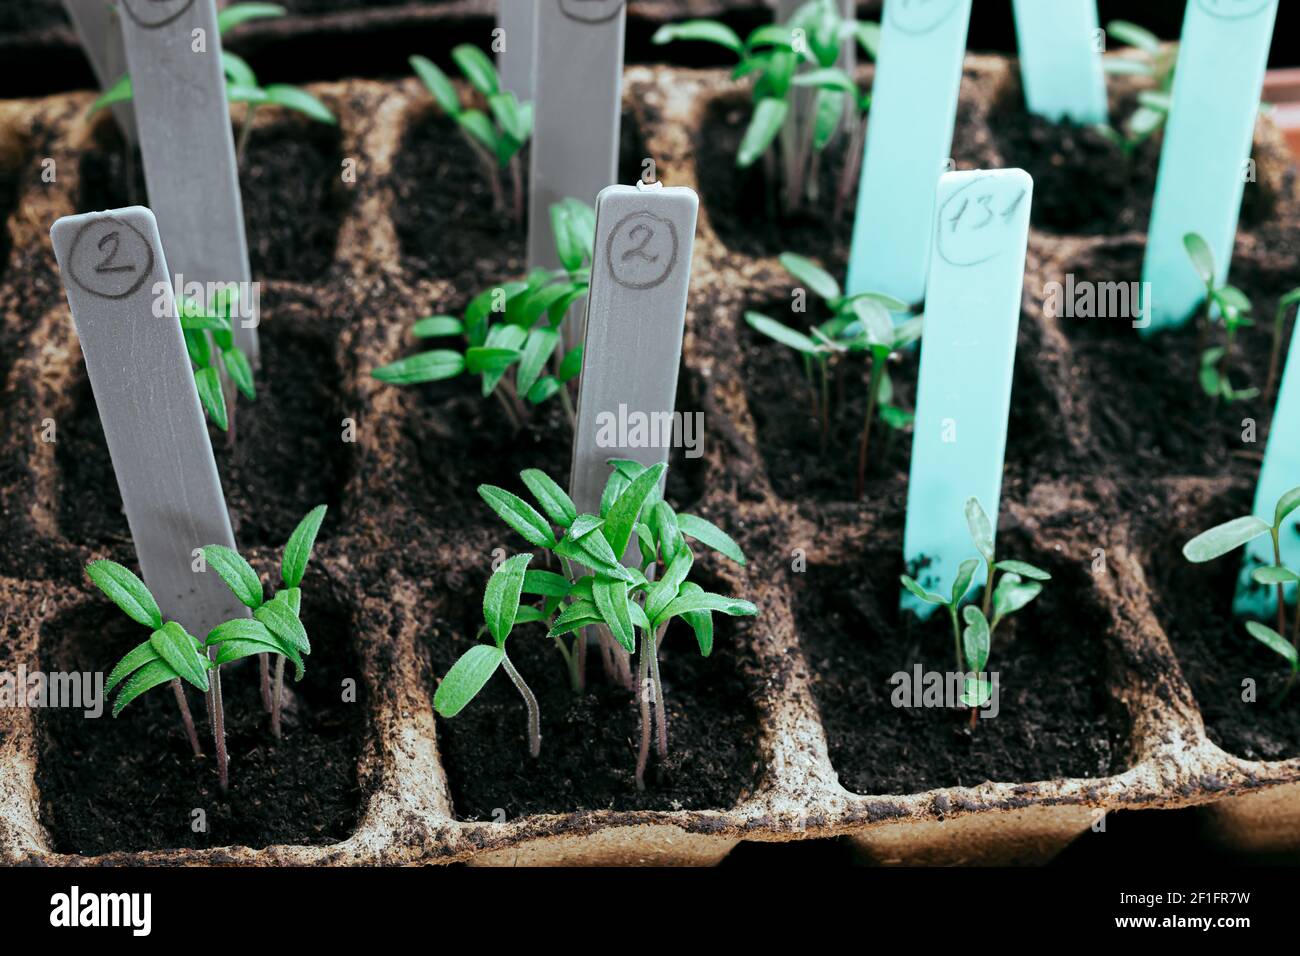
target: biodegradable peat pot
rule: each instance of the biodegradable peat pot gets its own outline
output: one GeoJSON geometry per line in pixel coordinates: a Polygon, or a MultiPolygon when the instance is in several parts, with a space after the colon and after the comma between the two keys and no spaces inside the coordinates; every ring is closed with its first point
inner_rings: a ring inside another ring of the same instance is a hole
{"type": "MultiPolygon", "coordinates": [[[[336,136],[309,147],[325,156],[290,185],[271,158],[244,171],[254,275],[263,280],[264,402],[241,406],[241,444],[216,450],[239,542],[266,571],[306,504],[327,500],[330,511],[303,601],[327,641],[301,689],[304,719],[268,754],[232,753],[232,780],[291,747],[311,747],[344,706],[340,814],[301,805],[293,829],[239,830],[235,812],[214,800],[202,840],[184,818],[164,821],[146,844],[77,836],[59,821],[74,795],[66,773],[69,715],[0,708],[0,859],[25,863],[306,864],[445,863],[714,864],[738,842],[846,838],[879,863],[1040,863],[1075,837],[1101,839],[1105,811],[1208,805],[1238,849],[1295,853],[1296,751],[1236,752],[1199,673],[1174,580],[1226,610],[1233,567],[1189,571],[1176,550],[1190,534],[1248,507],[1255,462],[1226,452],[1236,432],[1195,405],[1194,355],[1178,335],[1140,344],[1126,324],[1049,315],[1042,289],[1068,272],[1096,279],[1137,278],[1143,242],[1126,209],[1142,189],[1089,196],[1083,222],[1120,222],[1091,232],[1068,212],[1031,235],[999,542],[1004,553],[1048,566],[1057,586],[1023,613],[994,649],[1007,710],[966,738],[947,712],[903,716],[881,699],[888,676],[951,646],[896,612],[908,443],[896,440],[872,467],[866,504],[852,502],[852,454],[821,456],[794,362],[743,325],[745,308],[788,309],[790,281],[773,257],[790,247],[842,266],[851,218],[827,233],[799,221],[756,234],[753,195],[735,190],[729,147],[747,120],[747,90],[720,71],[632,68],[626,71],[623,176],[630,182],[651,155],[664,182],[696,187],[702,200],[678,407],[706,414],[703,457],[674,456],[668,491],[675,504],[721,523],[747,551],[747,568],[703,556],[701,580],[759,603],[761,616],[720,624],[714,656],[701,661],[682,635],[670,635],[663,658],[675,752],[639,797],[631,785],[636,725],[630,702],[606,689],[547,705],[541,768],[527,766],[523,708],[504,683],[450,722],[433,715],[435,682],[476,630],[475,610],[496,549],[518,545],[473,494],[480,481],[512,486],[524,466],[566,474],[569,443],[553,411],[513,436],[465,380],[403,390],[373,382],[368,371],[414,351],[408,325],[429,312],[457,312],[476,291],[523,272],[521,236],[492,214],[489,188],[455,136],[447,136],[416,81],[313,85],[341,119],[336,136]],[[340,158],[357,157],[357,182],[339,186],[340,158]],[[336,704],[335,682],[356,680],[356,703],[336,704]],[[1071,678],[1084,685],[1074,696],[1053,698],[1071,678]],[[582,714],[607,713],[598,731],[582,714]]],[[[30,162],[5,180],[6,257],[0,264],[0,602],[0,671],[58,661],[108,667],[80,637],[107,623],[107,608],[82,575],[90,557],[134,561],[47,236],[53,219],[83,207],[96,170],[116,162],[106,120],[85,124],[89,94],[0,104],[0,139],[22,155],[54,157],[59,177],[46,184],[30,162]],[[56,422],[58,442],[40,441],[45,418],[56,422]]],[[[969,57],[954,151],[958,166],[1078,167],[1114,158],[1077,136],[1057,161],[1053,141],[1013,125],[1016,71],[1008,60],[969,57]]],[[[1249,191],[1234,276],[1247,292],[1268,302],[1298,270],[1293,172],[1272,128],[1259,126],[1259,189],[1249,191]]],[[[181,729],[162,725],[162,742],[129,772],[146,781],[186,761],[181,729]]],[[[526,639],[512,646],[536,691],[564,679],[556,654],[526,639]]],[[[304,138],[298,121],[265,110],[249,149],[304,138]]],[[[860,410],[851,399],[833,440],[851,447],[860,410]]],[[[896,376],[904,402],[911,393],[906,358],[896,376]]],[[[189,808],[205,809],[200,766],[189,808]]]]}

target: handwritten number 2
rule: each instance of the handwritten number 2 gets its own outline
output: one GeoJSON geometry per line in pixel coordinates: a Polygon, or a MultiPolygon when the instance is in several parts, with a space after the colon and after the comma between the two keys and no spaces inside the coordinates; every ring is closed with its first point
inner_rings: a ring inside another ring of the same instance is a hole
{"type": "Polygon", "coordinates": [[[115,230],[104,235],[97,243],[97,247],[101,252],[105,252],[105,257],[94,268],[95,273],[119,273],[136,271],[136,267],[131,264],[113,264],[120,248],[120,233],[115,230]],[[112,246],[106,251],[105,246],[112,246]]]}

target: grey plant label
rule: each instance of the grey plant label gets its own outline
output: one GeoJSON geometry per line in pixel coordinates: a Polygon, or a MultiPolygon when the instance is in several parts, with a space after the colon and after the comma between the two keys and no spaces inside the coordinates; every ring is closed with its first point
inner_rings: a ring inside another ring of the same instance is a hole
{"type": "MultiPolygon", "coordinates": [[[[118,9],[104,0],[63,0],[64,6],[101,89],[107,90],[127,72],[126,61],[121,29],[118,20],[120,13],[118,9]]],[[[133,106],[131,102],[120,102],[112,105],[111,110],[128,146],[133,148],[138,142],[133,106]]]]}
{"type": "MultiPolygon", "coordinates": [[[[173,272],[183,276],[185,284],[240,283],[243,290],[251,280],[236,161],[214,0],[122,0],[121,25],[132,87],[148,192],[173,272]]],[[[256,362],[258,353],[255,315],[233,322],[234,343],[256,362]]],[[[255,302],[245,302],[242,308],[255,308],[255,302]]]]}
{"type": "Polygon", "coordinates": [[[531,148],[528,266],[550,268],[560,266],[550,223],[549,207],[565,198],[576,198],[590,205],[600,191],[617,180],[624,40],[625,3],[620,0],[537,0],[534,131],[531,148]]]}
{"type": "Polygon", "coordinates": [[[248,614],[217,575],[194,569],[195,550],[211,543],[234,547],[233,533],[183,339],[155,217],[146,207],[131,208],[63,217],[51,229],[52,240],[144,580],[158,600],[165,616],[179,621],[191,634],[204,635],[218,623],[248,614]]]}
{"type": "Polygon", "coordinates": [[[504,47],[497,55],[497,64],[502,87],[513,92],[520,102],[531,101],[534,95],[535,61],[538,8],[537,0],[498,0],[497,21],[504,47]]]}
{"type": "MultiPolygon", "coordinates": [[[[667,421],[674,412],[698,204],[697,194],[689,188],[639,185],[606,187],[597,198],[594,258],[585,321],[584,348],[569,492],[579,510],[597,513],[611,458],[630,458],[648,466],[667,462],[670,449],[662,440],[613,445],[602,437],[614,432],[625,436],[627,429],[601,429],[606,420],[667,421]]],[[[651,438],[663,431],[647,430],[651,438]]]]}

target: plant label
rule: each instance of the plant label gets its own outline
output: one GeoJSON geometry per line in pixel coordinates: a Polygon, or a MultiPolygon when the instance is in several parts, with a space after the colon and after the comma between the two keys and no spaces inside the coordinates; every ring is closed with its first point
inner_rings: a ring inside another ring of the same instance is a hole
{"type": "Polygon", "coordinates": [[[213,292],[221,284],[239,283],[238,315],[232,321],[235,342],[254,363],[258,360],[256,297],[246,293],[251,279],[234,145],[214,0],[120,0],[123,36],[131,78],[148,194],[167,250],[169,264],[187,288],[194,282],[213,292]]]}
{"type": "Polygon", "coordinates": [[[196,550],[211,543],[234,547],[233,533],[181,329],[160,236],[152,211],[139,207],[62,217],[51,228],[53,245],[145,583],[155,595],[165,616],[176,619],[192,634],[202,636],[220,622],[249,614],[216,574],[195,568],[196,550]]]}
{"type": "Polygon", "coordinates": [[[502,87],[514,93],[519,102],[531,101],[534,95],[535,63],[538,11],[538,0],[498,0],[497,23],[500,32],[495,39],[500,45],[497,49],[497,65],[502,87]]]}
{"type": "MultiPolygon", "coordinates": [[[[538,0],[534,100],[534,131],[531,145],[528,250],[528,268],[556,268],[560,265],[552,232],[549,211],[552,205],[570,196],[590,205],[605,187],[616,182],[619,147],[624,40],[625,0],[538,0]]],[[[565,348],[573,347],[579,338],[578,322],[565,322],[565,348]]]]}
{"type": "MultiPolygon", "coordinates": [[[[946,593],[962,560],[975,556],[964,514],[965,501],[974,496],[997,524],[1033,185],[1032,177],[1020,169],[952,172],[940,177],[934,214],[932,265],[926,290],[926,307],[919,370],[904,542],[906,570],[929,590],[946,593]]],[[[934,609],[903,590],[902,606],[924,617],[934,609]]]]}
{"type": "MultiPolygon", "coordinates": [[[[62,0],[79,41],[88,58],[101,90],[107,90],[127,72],[126,60],[121,29],[118,19],[120,13],[117,7],[102,0],[62,0]]],[[[133,106],[129,101],[114,104],[110,107],[128,148],[133,150],[138,142],[133,106]]]]}
{"type": "Polygon", "coordinates": [[[885,293],[908,303],[919,303],[926,289],[936,184],[948,165],[954,127],[972,0],[885,0],[881,36],[846,284],[849,295],[871,291],[885,293]]]}
{"type": "Polygon", "coordinates": [[[698,195],[690,188],[639,185],[606,187],[597,198],[594,255],[585,321],[584,348],[573,448],[570,493],[579,510],[596,514],[609,472],[608,459],[633,459],[647,466],[667,462],[672,444],[684,434],[674,411],[698,205],[698,195]]]}
{"type": "Polygon", "coordinates": [[[1108,123],[1107,93],[1102,60],[1103,46],[1098,41],[1102,34],[1099,26],[1096,0],[1014,0],[1014,13],[1022,82],[1028,111],[1054,122],[1069,121],[1077,125],[1108,123]]]}
{"type": "Polygon", "coordinates": [[[1143,304],[1148,322],[1143,334],[1185,323],[1205,300],[1205,288],[1185,252],[1184,237],[1189,233],[1201,234],[1212,250],[1220,284],[1227,280],[1243,194],[1249,174],[1248,163],[1277,8],[1277,0],[1191,0],[1187,4],[1148,235],[1143,280],[1150,284],[1150,302],[1143,304]]]}

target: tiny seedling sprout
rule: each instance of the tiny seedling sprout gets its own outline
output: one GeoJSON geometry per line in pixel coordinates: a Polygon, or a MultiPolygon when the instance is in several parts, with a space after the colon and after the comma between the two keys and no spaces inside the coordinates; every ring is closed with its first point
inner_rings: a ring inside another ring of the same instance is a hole
{"type": "Polygon", "coordinates": [[[516,555],[501,564],[488,581],[483,602],[484,629],[492,635],[493,645],[476,644],[454,664],[435,692],[435,710],[444,717],[454,717],[472,700],[498,667],[504,668],[526,702],[530,754],[540,753],[540,719],[536,698],[508,658],[505,642],[517,624],[542,623],[565,663],[572,689],[580,692],[585,685],[586,630],[596,631],[607,676],[635,691],[640,710],[641,739],[636,770],[637,787],[642,790],[653,734],[661,760],[668,752],[667,720],[658,657],[670,619],[680,617],[692,628],[701,654],[708,657],[713,647],[713,612],[734,616],[757,614],[754,603],[707,592],[688,579],[694,560],[688,537],[743,565],[745,556],[731,537],[704,518],[677,513],[660,495],[666,465],[645,466],[629,460],[615,460],[601,500],[600,514],[580,514],[569,496],[544,472],[529,468],[520,476],[542,511],[505,489],[483,484],[478,493],[495,513],[531,545],[557,557],[566,573],[528,568],[532,554],[516,555]],[[632,682],[625,664],[633,653],[638,654],[636,682],[632,682]],[[543,599],[540,608],[521,603],[524,594],[543,599]]]}
{"type": "Polygon", "coordinates": [[[855,497],[864,496],[871,431],[877,416],[893,431],[905,429],[912,423],[911,414],[892,404],[893,388],[887,367],[890,358],[920,339],[923,318],[916,315],[896,324],[891,313],[909,313],[907,304],[881,293],[870,292],[845,297],[834,277],[803,256],[787,252],[779,260],[796,280],[822,298],[833,316],[805,334],[759,312],[747,312],[744,319],[752,328],[799,353],[813,397],[813,412],[821,421],[823,448],[829,439],[829,426],[832,364],[844,355],[864,353],[872,359],[866,411],[859,446],[855,497]]]}
{"type": "Polygon", "coordinates": [[[1157,36],[1136,24],[1121,19],[1108,22],[1106,30],[1109,36],[1132,47],[1136,55],[1128,57],[1106,57],[1103,61],[1105,72],[1114,75],[1124,74],[1150,77],[1156,88],[1138,93],[1138,105],[1120,127],[1098,124],[1097,130],[1121,149],[1130,161],[1139,147],[1161,129],[1169,115],[1174,72],[1177,60],[1177,44],[1163,45],[1157,36]]]}
{"type": "MultiPolygon", "coordinates": [[[[222,49],[222,64],[226,80],[227,100],[232,103],[241,102],[247,105],[237,144],[237,164],[242,164],[257,109],[262,105],[273,105],[299,112],[315,121],[332,125],[337,123],[335,116],[318,98],[299,87],[287,84],[269,84],[262,87],[251,67],[242,57],[222,49]]],[[[232,5],[219,12],[217,20],[219,33],[224,36],[231,28],[250,20],[284,16],[286,8],[270,3],[242,3],[232,5]]],[[[91,105],[91,113],[118,103],[130,101],[133,95],[130,74],[124,74],[91,105]]]]}
{"type": "Polygon", "coordinates": [[[1205,304],[1198,317],[1202,346],[1209,329],[1213,326],[1216,309],[1223,321],[1225,332],[1224,344],[1206,347],[1200,349],[1199,380],[1202,388],[1209,397],[1230,402],[1255,398],[1261,393],[1254,387],[1238,389],[1231,384],[1228,371],[1237,334],[1240,329],[1255,325],[1249,314],[1253,306],[1243,292],[1232,285],[1219,285],[1213,253],[1207,242],[1197,232],[1184,235],[1184,245],[1192,265],[1206,289],[1205,304]]]}
{"type": "Polygon", "coordinates": [[[520,152],[531,136],[533,127],[533,105],[528,102],[519,102],[513,92],[503,88],[493,63],[481,49],[468,43],[453,47],[451,57],[471,86],[486,102],[490,116],[481,109],[463,107],[455,86],[445,73],[425,56],[411,56],[408,62],[443,110],[453,119],[487,166],[496,206],[500,210],[505,208],[504,188],[500,177],[501,171],[509,170],[511,177],[511,217],[516,224],[522,223],[524,188],[520,152]]]}
{"type": "Polygon", "coordinates": [[[979,556],[964,560],[959,566],[948,596],[929,591],[914,578],[905,574],[900,577],[902,585],[920,601],[947,609],[952,627],[957,672],[967,674],[961,702],[971,709],[971,728],[975,726],[979,710],[991,697],[991,684],[982,675],[990,654],[992,638],[1000,623],[1035,599],[1051,576],[1048,572],[1020,560],[996,560],[992,522],[977,499],[973,497],[966,501],[965,516],[969,532],[979,556]],[[986,580],[981,603],[962,606],[982,561],[984,565],[986,580]]]}
{"type": "Polygon", "coordinates": [[[257,398],[252,367],[245,353],[234,344],[232,325],[238,292],[234,285],[216,291],[207,308],[190,298],[182,298],[178,307],[179,318],[188,355],[195,368],[195,384],[201,404],[208,416],[219,429],[234,434],[230,429],[233,417],[228,406],[225,385],[226,378],[249,400],[257,398]]]}
{"type": "Polygon", "coordinates": [[[1184,558],[1193,563],[1209,562],[1268,534],[1272,544],[1273,564],[1254,568],[1250,577],[1255,584],[1276,589],[1276,628],[1249,620],[1245,626],[1250,635],[1283,658],[1289,666],[1290,675],[1278,699],[1279,704],[1287,697],[1300,671],[1300,606],[1296,609],[1289,640],[1283,636],[1287,631],[1285,598],[1287,589],[1300,581],[1300,575],[1285,566],[1281,554],[1281,532],[1286,522],[1300,506],[1300,486],[1284,493],[1276,503],[1272,523],[1254,515],[1238,517],[1201,533],[1186,543],[1183,549],[1184,558]]]}

